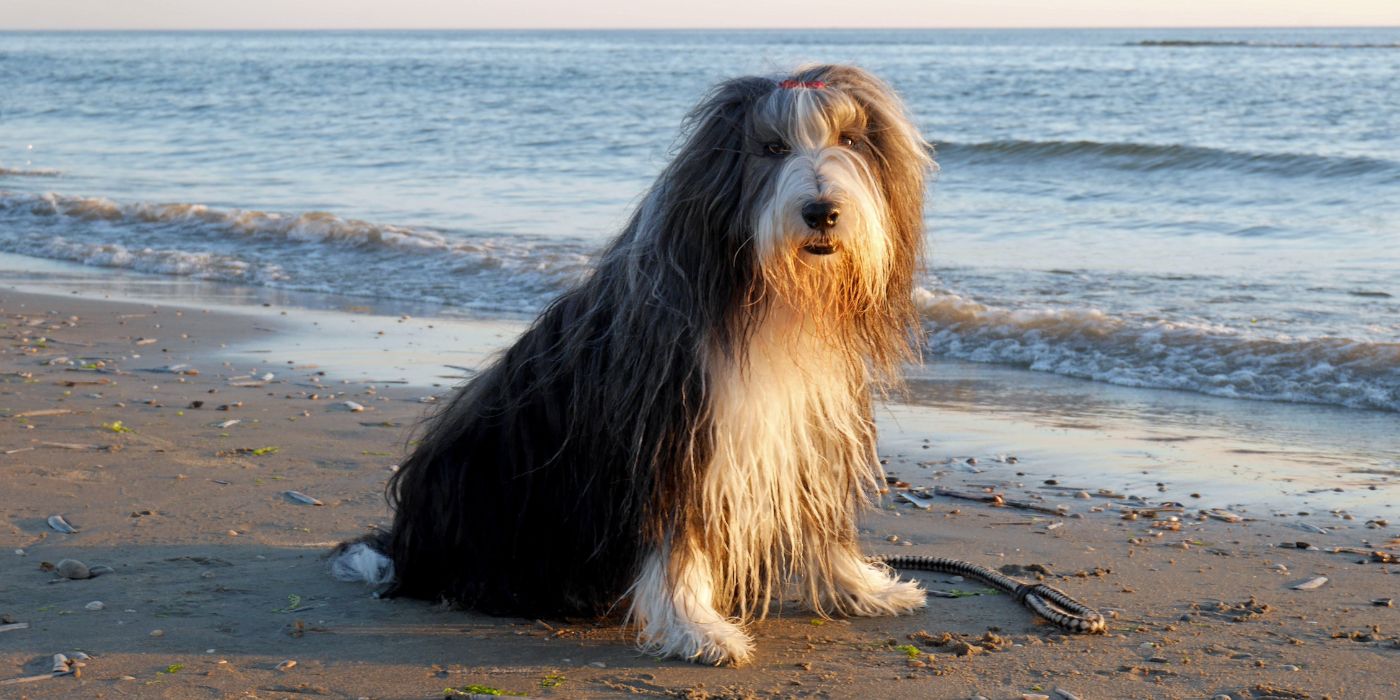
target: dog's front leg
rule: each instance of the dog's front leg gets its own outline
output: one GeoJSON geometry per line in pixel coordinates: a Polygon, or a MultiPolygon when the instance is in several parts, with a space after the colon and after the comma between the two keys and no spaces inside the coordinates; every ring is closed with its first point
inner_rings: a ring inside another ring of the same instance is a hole
{"type": "Polygon", "coordinates": [[[917,582],[900,580],[892,570],[882,565],[869,563],[854,544],[833,543],[826,546],[824,561],[810,563],[808,575],[815,578],[801,587],[806,607],[823,614],[840,614],[854,616],[887,616],[909,614],[926,607],[926,593],[917,582]]]}
{"type": "Polygon", "coordinates": [[[646,556],[638,579],[633,588],[630,617],[639,627],[639,643],[649,653],[715,665],[740,664],[750,659],[753,647],[752,639],[739,627],[714,608],[714,587],[709,560],[704,553],[691,550],[679,561],[673,562],[674,552],[655,551],[646,556]]]}

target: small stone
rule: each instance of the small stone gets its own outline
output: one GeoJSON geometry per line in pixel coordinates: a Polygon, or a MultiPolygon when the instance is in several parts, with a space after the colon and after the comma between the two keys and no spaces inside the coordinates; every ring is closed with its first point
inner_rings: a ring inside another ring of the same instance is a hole
{"type": "Polygon", "coordinates": [[[297,661],[289,659],[278,664],[275,668],[279,671],[285,672],[297,666],[297,661]]]}
{"type": "Polygon", "coordinates": [[[156,638],[164,637],[165,633],[162,629],[158,629],[150,631],[149,636],[156,638]]]}
{"type": "Polygon", "coordinates": [[[55,570],[59,575],[65,578],[75,580],[87,579],[91,577],[91,571],[85,564],[79,561],[71,559],[63,559],[56,565],[55,570]]]}
{"type": "Polygon", "coordinates": [[[1075,493],[1075,498],[1083,500],[1088,500],[1092,498],[1091,494],[1086,491],[1079,491],[1075,493]]]}
{"type": "Polygon", "coordinates": [[[100,601],[93,601],[88,603],[84,606],[86,610],[91,611],[99,611],[105,609],[105,604],[100,601]]]}
{"type": "Polygon", "coordinates": [[[1300,671],[1301,669],[1299,666],[1291,664],[1285,664],[1282,668],[1287,671],[1300,671]]]}

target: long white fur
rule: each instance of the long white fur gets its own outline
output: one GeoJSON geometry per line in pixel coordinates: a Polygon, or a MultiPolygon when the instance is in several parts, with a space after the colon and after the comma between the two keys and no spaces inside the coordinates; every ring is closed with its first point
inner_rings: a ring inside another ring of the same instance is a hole
{"type": "Polygon", "coordinates": [[[372,586],[382,586],[394,581],[394,564],[392,560],[363,543],[354,543],[336,553],[332,558],[330,563],[332,576],[340,581],[355,582],[362,581],[372,586]]]}
{"type": "MultiPolygon", "coordinates": [[[[874,428],[865,406],[872,389],[867,364],[839,347],[801,310],[769,298],[765,317],[738,358],[710,352],[707,370],[713,425],[713,453],[702,486],[703,531],[696,539],[720,551],[705,551],[695,542],[670,542],[668,551],[651,551],[631,592],[630,618],[638,625],[641,646],[654,653],[709,663],[742,663],[751,655],[752,643],[740,626],[746,620],[763,617],[785,583],[795,580],[802,603],[819,614],[886,615],[912,612],[925,604],[924,592],[915,583],[899,581],[889,570],[865,563],[855,542],[854,507],[875,491],[883,476],[874,447],[874,428]],[[721,609],[735,609],[734,619],[719,613],[721,609]]],[[[825,260],[799,252],[802,241],[813,235],[800,218],[801,205],[823,197],[840,203],[842,217],[829,235],[840,245],[840,255],[855,256],[872,293],[884,286],[889,251],[879,191],[874,175],[859,156],[840,146],[830,110],[814,96],[800,95],[791,116],[792,155],[788,157],[755,226],[760,263],[818,265],[825,260]]]]}

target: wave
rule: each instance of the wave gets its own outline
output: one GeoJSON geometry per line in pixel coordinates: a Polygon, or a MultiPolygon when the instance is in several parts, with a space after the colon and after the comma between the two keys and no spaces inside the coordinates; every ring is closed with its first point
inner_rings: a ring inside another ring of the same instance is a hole
{"type": "Polygon", "coordinates": [[[1189,47],[1193,48],[1212,47],[1274,48],[1299,49],[1400,49],[1400,43],[1348,43],[1302,42],[1249,41],[1239,40],[1169,40],[1144,40],[1125,44],[1126,46],[1145,47],[1189,47]]]}
{"type": "Polygon", "coordinates": [[[1283,336],[1257,337],[1223,326],[1118,318],[1093,309],[1014,310],[984,305],[956,294],[918,289],[915,296],[928,332],[928,348],[931,354],[971,361],[1002,364],[1125,386],[1185,390],[1223,397],[1325,404],[1400,412],[1400,343],[1373,342],[1336,337],[1298,338],[1283,336]]]}
{"type": "Polygon", "coordinates": [[[0,166],[0,177],[58,177],[62,175],[61,171],[55,169],[41,168],[36,169],[16,168],[11,168],[0,166]]]}
{"type": "Polygon", "coordinates": [[[294,215],[240,209],[222,210],[199,204],[118,203],[106,198],[69,196],[51,193],[35,194],[0,193],[0,211],[26,211],[33,215],[116,223],[153,224],[183,224],[247,236],[277,236],[296,241],[340,242],[355,245],[436,249],[446,248],[448,244],[444,237],[432,232],[391,225],[377,225],[324,212],[312,212],[294,215]]]}
{"type": "Polygon", "coordinates": [[[938,143],[940,161],[957,160],[969,163],[1037,162],[1075,159],[1093,161],[1115,168],[1140,171],[1217,169],[1289,177],[1352,177],[1366,175],[1380,175],[1383,179],[1400,181],[1400,162],[1361,156],[1328,156],[1292,153],[1263,153],[1178,144],[1107,143],[1083,140],[1070,141],[1000,140],[980,143],[938,143]]]}
{"type": "MultiPolygon", "coordinates": [[[[532,315],[587,274],[596,248],[593,243],[566,239],[482,235],[367,222],[322,212],[295,214],[211,207],[198,204],[118,203],[107,198],[0,192],[0,250],[103,267],[296,290],[441,304],[467,310],[532,315]]],[[[1400,412],[1400,343],[1334,338],[1263,337],[1222,326],[1174,323],[1107,314],[1093,309],[1011,309],[985,305],[955,294],[917,289],[916,295],[927,330],[931,355],[1008,365],[1129,386],[1176,389],[1237,398],[1320,403],[1400,412]]],[[[1379,297],[1386,292],[1359,287],[1351,293],[1379,297]]]]}
{"type": "Polygon", "coordinates": [[[263,285],[296,290],[452,304],[480,310],[531,313],[586,274],[594,249],[587,242],[514,236],[451,235],[427,228],[372,223],[319,211],[296,214],[237,209],[222,209],[199,204],[119,203],[104,197],[0,192],[0,250],[100,266],[171,275],[263,285]]]}

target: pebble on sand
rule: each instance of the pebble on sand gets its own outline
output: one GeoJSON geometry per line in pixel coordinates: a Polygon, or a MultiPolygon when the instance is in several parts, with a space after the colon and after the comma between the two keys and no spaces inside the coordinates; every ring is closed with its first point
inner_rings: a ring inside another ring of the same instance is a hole
{"type": "Polygon", "coordinates": [[[1319,576],[1292,586],[1293,590],[1313,590],[1319,588],[1327,583],[1329,579],[1323,576],[1319,576]]]}
{"type": "Polygon", "coordinates": [[[70,559],[63,559],[57,563],[55,570],[59,575],[67,579],[78,580],[91,578],[91,572],[88,566],[78,560],[70,559]]]}

